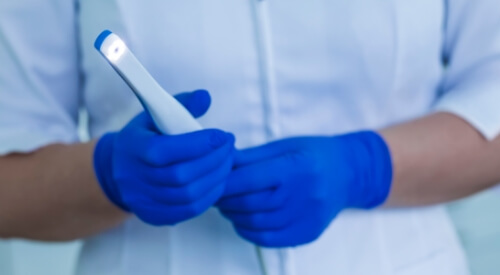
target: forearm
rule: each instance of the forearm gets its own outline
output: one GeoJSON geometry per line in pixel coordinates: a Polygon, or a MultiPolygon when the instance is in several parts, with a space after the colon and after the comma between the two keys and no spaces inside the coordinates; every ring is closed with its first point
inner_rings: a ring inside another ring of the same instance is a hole
{"type": "Polygon", "coordinates": [[[386,204],[392,207],[425,205],[446,202],[467,196],[492,186],[500,180],[500,137],[492,141],[487,141],[469,124],[455,115],[444,113],[436,113],[420,119],[385,129],[380,132],[388,144],[392,154],[394,174],[391,193],[386,204]]]}
{"type": "Polygon", "coordinates": [[[88,236],[117,225],[128,216],[112,204],[102,192],[95,178],[92,165],[93,143],[71,145],[51,145],[30,154],[14,154],[0,158],[0,237],[15,237],[42,240],[69,240],[88,236]]]}

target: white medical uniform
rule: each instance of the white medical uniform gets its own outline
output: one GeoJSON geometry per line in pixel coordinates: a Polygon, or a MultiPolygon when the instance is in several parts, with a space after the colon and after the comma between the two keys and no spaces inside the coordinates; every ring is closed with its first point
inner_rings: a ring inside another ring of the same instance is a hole
{"type": "MultiPolygon", "coordinates": [[[[450,111],[467,120],[489,139],[496,137],[500,128],[500,0],[311,0],[307,1],[289,0],[140,0],[85,0],[78,3],[68,0],[17,0],[0,2],[0,153],[28,152],[54,142],[77,143],[77,120],[80,106],[88,109],[90,135],[96,138],[109,131],[119,130],[142,108],[132,93],[93,48],[94,39],[104,29],[110,29],[121,36],[164,88],[173,93],[201,88],[209,89],[213,98],[213,106],[201,122],[204,126],[220,128],[235,133],[239,147],[258,145],[273,139],[301,135],[331,135],[367,128],[374,129],[417,117],[436,110],[450,111]]],[[[269,274],[416,275],[468,275],[466,260],[443,206],[399,210],[345,211],[335,220],[318,240],[310,244],[290,249],[264,249],[264,258],[269,274]]],[[[238,237],[228,222],[213,208],[201,216],[173,227],[152,227],[132,218],[117,228],[86,240],[77,273],[81,275],[192,274],[247,275],[260,273],[253,245],[238,237]]]]}

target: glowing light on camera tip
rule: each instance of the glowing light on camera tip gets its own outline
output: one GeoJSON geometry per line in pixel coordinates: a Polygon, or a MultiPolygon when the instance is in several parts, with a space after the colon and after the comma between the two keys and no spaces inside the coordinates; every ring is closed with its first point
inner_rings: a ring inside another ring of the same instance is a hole
{"type": "Polygon", "coordinates": [[[125,44],[121,39],[116,39],[118,40],[113,41],[106,51],[106,57],[112,62],[117,61],[122,56],[126,49],[126,45],[125,44]]]}

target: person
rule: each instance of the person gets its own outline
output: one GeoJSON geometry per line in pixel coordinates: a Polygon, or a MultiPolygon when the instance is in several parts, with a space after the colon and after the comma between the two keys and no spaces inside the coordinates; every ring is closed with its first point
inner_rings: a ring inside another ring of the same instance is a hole
{"type": "Polygon", "coordinates": [[[451,275],[468,274],[466,260],[449,219],[441,204],[490,187],[500,180],[500,113],[496,104],[500,98],[500,0],[415,1],[226,1],[45,1],[21,0],[0,2],[0,164],[0,237],[55,241],[85,238],[76,274],[398,274],[430,274],[451,275]],[[109,29],[121,36],[162,86],[171,92],[207,89],[178,95],[179,99],[195,117],[207,113],[199,120],[206,130],[180,135],[160,135],[133,94],[92,46],[102,29],[109,29]],[[80,108],[88,110],[90,142],[80,142],[77,133],[80,108]]]}

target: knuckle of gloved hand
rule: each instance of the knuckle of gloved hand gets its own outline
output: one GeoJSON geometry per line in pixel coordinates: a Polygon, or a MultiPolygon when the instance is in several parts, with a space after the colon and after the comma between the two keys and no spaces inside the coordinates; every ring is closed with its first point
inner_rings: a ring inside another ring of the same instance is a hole
{"type": "Polygon", "coordinates": [[[146,147],[142,153],[143,154],[143,158],[149,163],[155,165],[161,165],[162,151],[157,144],[159,144],[153,140],[152,140],[150,144],[146,147]]]}
{"type": "Polygon", "coordinates": [[[220,130],[214,129],[210,129],[212,130],[207,130],[209,135],[208,136],[208,144],[211,148],[215,149],[220,147],[228,143],[233,141],[234,143],[234,137],[230,134],[224,132],[220,130]]]}
{"type": "Polygon", "coordinates": [[[130,180],[131,176],[129,170],[130,169],[124,169],[120,167],[113,169],[111,173],[111,178],[114,183],[118,184],[122,184],[130,180]]]}
{"type": "Polygon", "coordinates": [[[120,130],[120,134],[127,135],[127,136],[131,133],[137,130],[137,128],[144,127],[141,125],[145,125],[144,118],[142,113],[137,115],[129,121],[127,125],[120,130]]]}
{"type": "Polygon", "coordinates": [[[304,244],[311,243],[319,239],[322,234],[324,230],[322,227],[312,227],[312,229],[306,234],[305,235],[303,240],[301,240],[299,244],[304,244]]]}
{"type": "MultiPolygon", "coordinates": [[[[316,224],[324,224],[330,222],[335,216],[334,212],[338,211],[336,205],[332,205],[331,195],[325,194],[323,193],[329,193],[317,188],[313,193],[308,195],[307,202],[305,202],[307,208],[314,211],[308,218],[312,220],[316,224]]],[[[337,194],[335,199],[334,204],[343,200],[342,194],[337,194]]]]}
{"type": "Polygon", "coordinates": [[[239,204],[241,208],[241,210],[245,210],[248,211],[254,208],[254,204],[253,200],[245,196],[241,198],[240,197],[238,205],[239,204]]]}
{"type": "Polygon", "coordinates": [[[328,218],[328,214],[326,213],[319,213],[323,211],[318,211],[318,212],[312,215],[307,218],[307,222],[312,226],[307,227],[310,228],[305,232],[304,237],[307,242],[311,242],[314,241],[319,238],[326,229],[330,223],[331,219],[328,218]]]}
{"type": "Polygon", "coordinates": [[[192,218],[197,216],[204,212],[207,209],[205,209],[198,203],[194,202],[185,206],[185,214],[188,218],[192,218]]]}
{"type": "Polygon", "coordinates": [[[281,208],[286,205],[287,194],[289,192],[283,188],[277,188],[277,189],[273,191],[261,202],[259,202],[260,205],[269,210],[274,210],[280,208],[281,208]]]}
{"type": "Polygon", "coordinates": [[[221,169],[223,177],[221,178],[225,179],[229,176],[233,169],[234,161],[234,156],[231,151],[227,156],[226,154],[226,158],[227,159],[223,160],[222,164],[220,164],[219,169],[221,169]]]}
{"type": "Polygon", "coordinates": [[[275,247],[274,240],[271,234],[267,232],[262,232],[258,234],[257,233],[256,239],[253,241],[257,244],[264,247],[275,247]]]}
{"type": "Polygon", "coordinates": [[[145,215],[141,217],[139,216],[140,219],[148,224],[155,226],[162,226],[169,225],[173,225],[178,221],[175,221],[171,218],[166,215],[145,215]]]}
{"type": "Polygon", "coordinates": [[[248,241],[260,246],[267,247],[273,247],[275,246],[273,237],[271,233],[264,231],[259,232],[255,232],[249,233],[251,232],[247,231],[242,227],[236,226],[235,228],[238,235],[244,239],[248,240],[248,241]]]}
{"type": "Polygon", "coordinates": [[[274,208],[277,209],[282,208],[288,206],[289,198],[294,195],[289,193],[291,192],[287,190],[277,190],[273,195],[271,200],[273,203],[274,208]]]}
{"type": "Polygon", "coordinates": [[[174,215],[171,215],[171,210],[167,207],[160,207],[156,204],[146,200],[142,200],[140,204],[135,204],[132,208],[132,212],[141,220],[148,224],[156,226],[173,225],[177,223],[179,218],[174,215]]]}
{"type": "Polygon", "coordinates": [[[276,218],[269,222],[270,227],[274,228],[275,229],[281,229],[286,227],[290,227],[294,219],[295,218],[291,215],[284,214],[281,216],[276,218]]]}
{"type": "Polygon", "coordinates": [[[137,215],[142,221],[146,223],[154,226],[158,226],[169,225],[169,223],[170,221],[166,218],[155,216],[154,217],[150,215],[137,215]]]}
{"type": "Polygon", "coordinates": [[[172,183],[177,184],[181,184],[183,185],[189,183],[189,175],[192,172],[182,166],[178,166],[176,167],[171,167],[170,169],[169,178],[168,180],[172,183]]]}
{"type": "Polygon", "coordinates": [[[180,187],[182,188],[182,190],[179,195],[179,200],[185,203],[193,203],[199,200],[200,196],[199,191],[200,191],[198,186],[193,186],[195,185],[191,184],[184,187],[180,187]]]}
{"type": "Polygon", "coordinates": [[[257,214],[252,214],[254,215],[250,215],[246,218],[246,222],[245,224],[251,228],[249,229],[258,229],[262,228],[265,224],[263,221],[262,216],[257,214]]]}
{"type": "Polygon", "coordinates": [[[140,203],[137,203],[138,200],[136,195],[133,193],[128,192],[124,192],[121,197],[123,203],[131,208],[134,208],[136,204],[137,205],[140,205],[140,203]]]}

